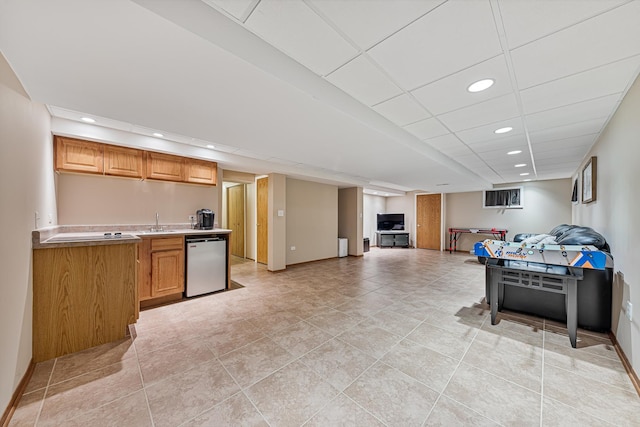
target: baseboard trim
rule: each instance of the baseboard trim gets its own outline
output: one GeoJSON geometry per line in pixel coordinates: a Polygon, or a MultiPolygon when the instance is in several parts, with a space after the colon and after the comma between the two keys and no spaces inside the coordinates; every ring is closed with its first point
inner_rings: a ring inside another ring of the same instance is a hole
{"type": "Polygon", "coordinates": [[[8,406],[5,410],[0,421],[0,426],[4,427],[8,427],[10,421],[28,384],[32,376],[35,369],[35,364],[32,358],[30,363],[24,375],[13,394],[8,406]]]}
{"type": "Polygon", "coordinates": [[[616,337],[613,332],[609,332],[609,335],[612,342],[617,353],[621,360],[623,365],[633,384],[638,395],[640,396],[640,380],[639,378],[618,342],[616,337]]]}

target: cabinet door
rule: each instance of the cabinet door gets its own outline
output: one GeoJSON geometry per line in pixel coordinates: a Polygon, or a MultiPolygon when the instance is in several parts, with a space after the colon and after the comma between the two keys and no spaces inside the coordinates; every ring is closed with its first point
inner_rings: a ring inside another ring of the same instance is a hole
{"type": "Polygon", "coordinates": [[[54,138],[55,144],[55,169],[58,171],[66,171],[87,173],[102,174],[104,169],[103,164],[103,144],[57,136],[54,138]]]}
{"type": "Polygon", "coordinates": [[[186,159],[186,182],[212,185],[216,185],[217,181],[217,164],[213,162],[204,161],[192,159],[186,159]]]}
{"type": "Polygon", "coordinates": [[[153,297],[168,295],[182,292],[184,289],[184,252],[181,250],[172,250],[168,251],[151,252],[151,261],[152,269],[151,273],[152,291],[153,297]]]}
{"type": "Polygon", "coordinates": [[[139,150],[109,145],[104,145],[104,171],[106,175],[130,177],[143,179],[143,151],[139,150]]]}
{"type": "Polygon", "coordinates": [[[151,152],[147,152],[146,173],[146,177],[149,179],[155,179],[169,181],[184,181],[184,173],[185,165],[184,158],[176,156],[169,155],[151,152]]]}

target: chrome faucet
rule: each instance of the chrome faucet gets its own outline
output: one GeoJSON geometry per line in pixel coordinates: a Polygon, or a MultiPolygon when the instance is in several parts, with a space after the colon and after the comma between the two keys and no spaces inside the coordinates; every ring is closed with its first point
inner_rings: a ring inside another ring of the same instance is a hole
{"type": "Polygon", "coordinates": [[[152,232],[163,231],[163,226],[162,228],[159,224],[159,214],[160,213],[156,212],[155,227],[151,227],[151,230],[152,232]]]}

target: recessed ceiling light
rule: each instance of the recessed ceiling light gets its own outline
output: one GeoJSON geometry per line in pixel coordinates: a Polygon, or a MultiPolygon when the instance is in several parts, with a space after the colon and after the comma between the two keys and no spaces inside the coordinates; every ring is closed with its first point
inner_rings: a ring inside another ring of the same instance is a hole
{"type": "Polygon", "coordinates": [[[513,128],[511,127],[502,127],[504,128],[500,128],[494,131],[495,134],[501,134],[509,132],[513,130],[513,128]]]}
{"type": "Polygon", "coordinates": [[[493,85],[495,80],[491,79],[483,79],[471,84],[467,89],[470,92],[474,92],[472,93],[483,91],[487,89],[493,85]]]}
{"type": "Polygon", "coordinates": [[[216,147],[210,144],[209,144],[205,146],[207,147],[205,148],[213,149],[216,147]]]}
{"type": "Polygon", "coordinates": [[[527,165],[523,163],[519,164],[517,164],[513,166],[517,168],[524,167],[527,165]]]}
{"type": "Polygon", "coordinates": [[[88,123],[95,123],[95,119],[87,117],[82,117],[81,120],[88,123]]]}
{"type": "Polygon", "coordinates": [[[161,138],[165,136],[161,133],[155,132],[154,131],[153,136],[161,138]]]}
{"type": "Polygon", "coordinates": [[[523,151],[520,150],[513,150],[515,151],[511,151],[506,154],[511,155],[519,154],[523,151]]]}
{"type": "Polygon", "coordinates": [[[523,173],[521,173],[520,176],[527,176],[530,174],[527,172],[523,173]]]}

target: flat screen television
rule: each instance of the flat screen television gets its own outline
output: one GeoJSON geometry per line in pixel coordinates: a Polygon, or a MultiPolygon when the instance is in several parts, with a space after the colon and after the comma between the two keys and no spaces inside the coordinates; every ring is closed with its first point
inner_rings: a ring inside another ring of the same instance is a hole
{"type": "Polygon", "coordinates": [[[377,214],[377,231],[398,230],[404,230],[404,214],[377,214]]]}

